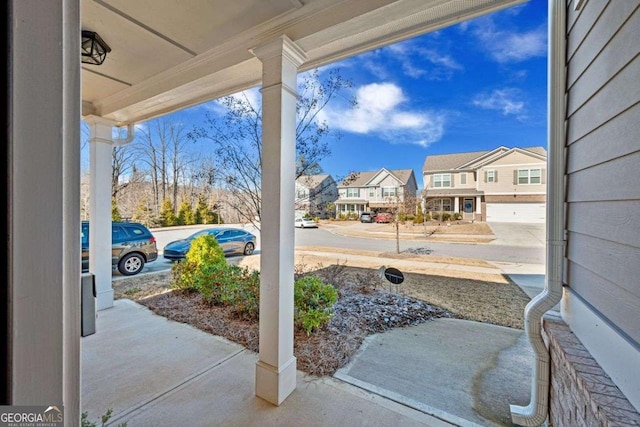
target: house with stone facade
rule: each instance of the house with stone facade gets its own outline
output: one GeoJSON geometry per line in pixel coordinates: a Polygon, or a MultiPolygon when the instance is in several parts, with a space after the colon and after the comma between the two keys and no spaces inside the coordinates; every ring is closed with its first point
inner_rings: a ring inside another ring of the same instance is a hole
{"type": "Polygon", "coordinates": [[[547,153],[545,147],[511,148],[502,146],[492,150],[427,156],[423,168],[423,190],[422,194],[424,210],[433,215],[447,213],[453,216],[457,213],[467,220],[500,222],[545,223],[546,213],[546,176],[547,153]]]}

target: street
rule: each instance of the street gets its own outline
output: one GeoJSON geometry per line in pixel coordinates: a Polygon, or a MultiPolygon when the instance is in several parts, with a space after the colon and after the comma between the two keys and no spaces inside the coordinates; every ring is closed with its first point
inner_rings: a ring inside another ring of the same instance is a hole
{"type": "MultiPolygon", "coordinates": [[[[434,242],[418,240],[400,240],[400,250],[426,253],[436,256],[443,256],[463,258],[482,259],[487,261],[543,265],[545,261],[545,248],[533,242],[531,247],[523,246],[503,245],[496,241],[489,244],[475,243],[456,243],[434,242]]],[[[310,246],[320,246],[347,249],[392,252],[396,252],[396,241],[392,239],[354,237],[343,236],[323,228],[313,229],[303,229],[295,228],[295,247],[310,246]]],[[[199,225],[197,226],[176,227],[163,229],[153,229],[152,232],[156,238],[157,246],[160,254],[157,260],[146,265],[141,274],[161,271],[170,269],[173,263],[163,258],[162,251],[165,245],[171,241],[184,238],[202,229],[212,227],[219,227],[215,225],[199,225]]],[[[251,225],[231,225],[231,226],[245,229],[257,235],[257,245],[255,253],[259,255],[261,247],[259,231],[251,225]]],[[[115,270],[114,277],[123,277],[115,270]]]]}

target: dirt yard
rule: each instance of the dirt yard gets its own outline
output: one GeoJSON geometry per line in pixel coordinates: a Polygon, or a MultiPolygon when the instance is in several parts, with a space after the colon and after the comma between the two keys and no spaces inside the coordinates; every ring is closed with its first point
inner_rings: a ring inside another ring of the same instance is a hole
{"type": "MultiPolygon", "coordinates": [[[[334,316],[328,326],[308,336],[302,332],[296,332],[294,352],[301,370],[314,375],[330,375],[350,361],[359,348],[366,336],[393,328],[410,326],[439,317],[452,317],[522,329],[524,308],[530,299],[521,289],[495,267],[486,261],[408,253],[395,254],[367,251],[351,251],[346,255],[343,250],[323,247],[303,247],[296,250],[295,275],[312,271],[339,290],[339,298],[334,310],[334,316]],[[380,265],[401,267],[405,278],[401,285],[393,286],[379,277],[380,265]]],[[[116,298],[127,298],[146,306],[157,314],[172,320],[188,324],[209,333],[225,337],[253,351],[258,351],[258,323],[237,319],[227,307],[212,306],[205,303],[199,294],[172,291],[169,286],[171,276],[169,272],[136,276],[113,281],[116,298]]],[[[229,260],[241,266],[259,270],[261,257],[257,255],[235,258],[229,260]]]]}

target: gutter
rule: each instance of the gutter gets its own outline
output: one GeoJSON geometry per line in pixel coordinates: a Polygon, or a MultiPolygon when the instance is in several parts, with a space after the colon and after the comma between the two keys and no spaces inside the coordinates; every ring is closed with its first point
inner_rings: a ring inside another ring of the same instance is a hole
{"type": "Polygon", "coordinates": [[[547,420],[549,408],[550,366],[550,355],[542,337],[542,316],[562,299],[562,291],[563,265],[566,245],[565,236],[565,150],[566,133],[565,129],[566,107],[565,99],[566,87],[566,0],[549,0],[548,7],[549,18],[548,49],[548,96],[549,102],[548,157],[547,180],[548,185],[547,206],[547,233],[546,282],[544,290],[526,305],[525,312],[525,331],[534,352],[534,364],[532,374],[531,397],[530,403],[526,407],[510,405],[511,416],[514,423],[523,426],[540,426],[547,420]]]}
{"type": "Polygon", "coordinates": [[[127,125],[127,136],[124,138],[116,138],[112,140],[114,146],[119,146],[127,144],[133,141],[133,140],[135,136],[135,126],[134,124],[131,124],[127,125]]]}

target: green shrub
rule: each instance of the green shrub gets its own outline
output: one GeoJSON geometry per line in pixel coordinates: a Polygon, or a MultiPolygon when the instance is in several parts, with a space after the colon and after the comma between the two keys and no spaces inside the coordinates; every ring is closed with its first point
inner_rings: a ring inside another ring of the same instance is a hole
{"type": "Polygon", "coordinates": [[[463,216],[460,212],[456,212],[455,214],[454,212],[453,219],[456,220],[461,220],[463,216]]]}
{"type": "Polygon", "coordinates": [[[297,327],[305,331],[308,335],[325,325],[330,321],[333,314],[333,309],[338,297],[338,292],[333,286],[324,283],[319,277],[308,275],[296,280],[294,287],[294,321],[297,327]]]}
{"type": "Polygon", "coordinates": [[[199,266],[195,262],[181,261],[173,264],[171,271],[171,276],[169,284],[171,289],[186,291],[194,291],[198,290],[197,285],[198,279],[201,275],[199,266]]]}
{"type": "Polygon", "coordinates": [[[449,221],[451,218],[451,214],[448,212],[444,212],[442,215],[443,222],[444,221],[449,221]]]}
{"type": "Polygon", "coordinates": [[[191,246],[186,255],[186,261],[195,263],[199,266],[206,266],[216,264],[226,264],[224,253],[214,236],[210,235],[204,235],[196,238],[191,242],[191,246]]]}
{"type": "Polygon", "coordinates": [[[170,288],[186,291],[198,291],[202,285],[207,279],[205,270],[211,266],[227,264],[223,251],[214,237],[210,235],[203,235],[194,239],[188,252],[185,260],[175,263],[172,268],[172,275],[170,281],[170,288]]]}
{"type": "Polygon", "coordinates": [[[436,221],[440,219],[440,214],[438,213],[434,213],[431,215],[433,220],[437,220],[436,221]]]}
{"type": "Polygon", "coordinates": [[[249,319],[257,319],[259,312],[259,297],[260,281],[258,272],[244,267],[226,264],[219,264],[206,267],[203,271],[203,276],[201,281],[198,285],[198,289],[202,294],[205,301],[213,305],[222,305],[231,307],[235,314],[242,318],[249,319]]]}

